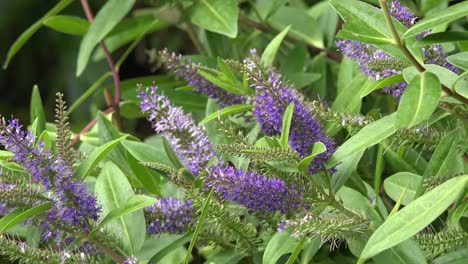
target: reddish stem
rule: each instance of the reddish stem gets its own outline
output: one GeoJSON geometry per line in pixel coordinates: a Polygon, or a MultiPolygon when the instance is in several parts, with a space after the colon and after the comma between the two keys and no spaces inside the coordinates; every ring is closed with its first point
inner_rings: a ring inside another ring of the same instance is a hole
{"type": "MultiPolygon", "coordinates": [[[[95,118],[85,126],[77,135],[72,141],[69,146],[73,146],[80,141],[81,135],[82,135],[90,130],[97,122],[97,118],[95,118]]],[[[104,114],[106,114],[116,111],[111,107],[103,111],[104,114]]]]}

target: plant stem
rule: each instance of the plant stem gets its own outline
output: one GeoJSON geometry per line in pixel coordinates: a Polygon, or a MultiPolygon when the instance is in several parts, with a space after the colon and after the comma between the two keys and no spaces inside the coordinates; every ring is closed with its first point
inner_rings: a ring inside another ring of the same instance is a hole
{"type": "MultiPolygon", "coordinates": [[[[420,72],[426,71],[425,67],[421,64],[418,61],[411,53],[406,46],[405,42],[400,37],[393,23],[385,0],[379,0],[380,5],[383,11],[386,22],[392,34],[394,39],[397,46],[411,62],[416,68],[420,72]]],[[[464,103],[464,104],[468,104],[468,99],[442,84],[442,90],[449,96],[453,97],[458,100],[464,103]]]]}
{"type": "MultiPolygon", "coordinates": [[[[89,131],[97,122],[97,118],[95,118],[87,124],[76,136],[72,141],[70,144],[71,147],[75,145],[79,141],[81,136],[85,133],[89,131]]],[[[114,110],[112,107],[109,108],[103,111],[103,113],[107,114],[115,111],[114,110]]]]}
{"type": "Polygon", "coordinates": [[[186,31],[197,50],[200,54],[205,55],[206,53],[206,52],[202,44],[198,38],[196,34],[195,28],[191,22],[188,21],[185,23],[186,27],[186,31]]]}
{"type": "MultiPolygon", "coordinates": [[[[119,106],[121,99],[121,94],[120,79],[118,69],[116,68],[110,53],[104,41],[100,41],[100,46],[104,53],[108,64],[110,69],[112,73],[115,89],[113,102],[108,106],[113,108],[115,113],[115,124],[120,130],[121,126],[121,120],[119,112],[119,106]]],[[[93,23],[94,17],[92,11],[89,5],[87,0],[81,0],[81,4],[89,22],[93,23]]]]}

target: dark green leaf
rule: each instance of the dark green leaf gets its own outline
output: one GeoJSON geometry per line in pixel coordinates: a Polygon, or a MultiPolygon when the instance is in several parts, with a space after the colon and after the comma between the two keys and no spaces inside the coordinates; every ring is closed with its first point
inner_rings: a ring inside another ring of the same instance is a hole
{"type": "Polygon", "coordinates": [[[76,75],[80,76],[87,66],[90,56],[93,50],[106,36],[130,10],[133,6],[135,0],[127,0],[123,1],[119,0],[108,0],[99,11],[91,25],[81,41],[80,47],[78,55],[76,75]]]}
{"type": "Polygon", "coordinates": [[[236,0],[199,0],[194,4],[190,17],[192,22],[202,28],[207,30],[225,35],[231,38],[235,38],[237,34],[238,13],[237,2],[236,0]]]}
{"type": "Polygon", "coordinates": [[[57,31],[60,32],[72,35],[84,35],[87,31],[90,25],[88,21],[82,18],[73,16],[63,15],[55,15],[57,16],[52,16],[43,21],[44,25],[57,31]]]}
{"type": "Polygon", "coordinates": [[[419,76],[412,79],[405,90],[400,101],[396,117],[397,117],[395,125],[398,128],[402,128],[411,127],[418,124],[423,121],[428,119],[436,109],[438,105],[441,92],[441,87],[438,77],[429,72],[422,72],[419,76]]]}
{"type": "Polygon", "coordinates": [[[415,43],[415,47],[421,47],[434,44],[464,40],[468,40],[468,32],[458,31],[451,31],[447,32],[442,32],[430,34],[419,40],[415,43]]]}
{"type": "Polygon", "coordinates": [[[468,250],[467,248],[456,251],[447,253],[437,258],[432,261],[432,264],[465,264],[465,263],[468,258],[468,250]]]}

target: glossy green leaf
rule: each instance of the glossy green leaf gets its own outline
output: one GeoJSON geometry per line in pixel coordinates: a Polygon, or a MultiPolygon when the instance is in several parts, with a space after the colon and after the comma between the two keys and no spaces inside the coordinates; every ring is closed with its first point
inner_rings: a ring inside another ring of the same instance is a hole
{"type": "Polygon", "coordinates": [[[52,16],[56,15],[64,9],[74,1],[72,0],[62,0],[56,4],[53,8],[37,21],[32,25],[17,38],[8,51],[7,57],[3,65],[3,69],[7,68],[11,60],[15,55],[24,45],[32,36],[32,35],[40,29],[43,24],[43,21],[52,16]]]}
{"type": "Polygon", "coordinates": [[[102,145],[97,148],[80,164],[76,170],[76,174],[77,174],[79,178],[83,179],[87,177],[103,158],[115,147],[123,140],[128,136],[126,135],[123,136],[117,139],[110,141],[107,143],[102,145]]]}
{"type": "Polygon", "coordinates": [[[468,71],[468,51],[466,51],[458,53],[448,56],[446,59],[448,62],[466,71],[468,71]]]}
{"type": "Polygon", "coordinates": [[[398,107],[395,126],[398,128],[402,128],[411,127],[418,124],[423,121],[428,119],[438,106],[441,91],[441,87],[438,77],[429,72],[422,72],[419,76],[412,79],[405,90],[402,96],[398,107]]]}
{"type": "Polygon", "coordinates": [[[282,121],[282,128],[280,140],[280,146],[283,148],[288,148],[289,146],[289,137],[290,129],[292,121],[294,110],[295,105],[292,101],[285,110],[283,114],[282,121]]]}
{"type": "Polygon", "coordinates": [[[435,259],[430,263],[434,264],[465,264],[467,259],[468,259],[468,250],[467,248],[456,251],[447,253],[435,259]]]}
{"type": "Polygon", "coordinates": [[[360,160],[364,152],[365,151],[361,151],[351,155],[343,159],[336,167],[336,172],[332,175],[331,182],[332,188],[336,193],[342,187],[351,176],[354,171],[355,171],[360,160]]]}
{"type": "Polygon", "coordinates": [[[333,166],[342,161],[347,157],[354,154],[362,151],[378,143],[387,138],[396,132],[396,129],[394,125],[396,114],[391,114],[369,124],[363,128],[356,134],[346,141],[335,151],[327,165],[329,167],[333,166]]]}
{"type": "Polygon", "coordinates": [[[285,254],[292,253],[296,247],[299,243],[299,240],[298,240],[292,236],[292,230],[285,230],[284,231],[275,233],[268,243],[265,249],[263,256],[263,264],[272,264],[277,263],[280,257],[285,254]]]}
{"type": "Polygon", "coordinates": [[[468,98],[468,71],[466,71],[461,75],[459,77],[452,86],[455,91],[466,98],[468,98]]]}
{"type": "Polygon", "coordinates": [[[377,90],[396,83],[403,82],[404,80],[403,75],[401,74],[395,74],[395,75],[378,80],[373,82],[369,85],[363,88],[360,95],[361,97],[362,98],[377,90]]]}
{"type": "MultiPolygon", "coordinates": [[[[107,162],[98,178],[97,179],[95,187],[95,192],[99,202],[102,206],[102,216],[108,215],[111,212],[125,206],[131,197],[135,196],[134,192],[127,178],[119,168],[118,166],[111,162],[107,162]]],[[[129,255],[136,255],[142,246],[145,239],[146,229],[144,216],[142,211],[135,211],[133,213],[121,216],[108,223],[110,232],[111,232],[123,243],[125,252],[129,255]]]]}
{"type": "Polygon", "coordinates": [[[210,82],[231,93],[241,95],[246,93],[246,92],[243,88],[242,83],[236,79],[232,79],[227,76],[223,73],[209,68],[199,67],[198,69],[198,73],[203,77],[210,82]]]}
{"type": "Polygon", "coordinates": [[[326,151],[327,149],[325,145],[321,142],[319,141],[315,143],[314,142],[311,155],[308,156],[304,158],[299,162],[298,167],[299,171],[305,172],[309,166],[310,164],[316,156],[326,151]]]}
{"type": "Polygon", "coordinates": [[[158,201],[155,198],[143,195],[134,195],[129,198],[126,203],[122,204],[121,206],[108,212],[95,229],[95,231],[101,228],[108,223],[114,220],[144,208],[148,206],[152,205],[158,201]]]}
{"type": "Polygon", "coordinates": [[[60,32],[72,35],[84,35],[87,31],[89,27],[90,23],[86,20],[82,18],[73,16],[63,15],[55,15],[57,16],[52,16],[43,21],[44,25],[57,31],[60,32]]]}
{"type": "Polygon", "coordinates": [[[253,109],[253,105],[249,104],[237,104],[239,105],[234,105],[228,106],[218,111],[212,113],[207,116],[202,120],[199,122],[199,126],[204,124],[207,122],[229,115],[236,114],[252,110],[253,109]]]}
{"type": "Polygon", "coordinates": [[[45,203],[33,207],[31,208],[19,208],[9,213],[1,218],[0,219],[0,233],[1,233],[18,224],[21,223],[30,218],[38,215],[45,212],[51,208],[52,208],[53,204],[51,203],[45,203]]]}
{"type": "Polygon", "coordinates": [[[275,59],[277,53],[283,40],[287,34],[291,26],[288,26],[277,35],[267,46],[262,54],[261,59],[262,64],[266,66],[271,66],[273,63],[275,59]]]}
{"type": "Polygon", "coordinates": [[[106,36],[131,9],[133,7],[135,0],[127,0],[123,1],[119,0],[108,0],[96,15],[88,30],[84,36],[81,42],[78,55],[76,75],[80,76],[83,72],[88,64],[89,58],[93,50],[106,36]]]}
{"type": "Polygon", "coordinates": [[[423,32],[439,25],[449,23],[453,21],[463,17],[468,16],[468,2],[465,1],[460,3],[453,5],[439,11],[433,13],[429,16],[420,21],[414,25],[405,32],[403,36],[405,38],[409,37],[414,36],[419,33],[423,32]]]}
{"type": "Polygon", "coordinates": [[[401,204],[407,205],[414,200],[417,189],[422,180],[422,176],[407,172],[399,172],[385,179],[384,184],[384,188],[387,195],[395,201],[397,201],[404,190],[405,194],[401,200],[401,204]]]}
{"type": "Polygon", "coordinates": [[[372,257],[386,249],[390,248],[406,240],[427,226],[450,206],[453,202],[464,190],[468,181],[468,175],[464,175],[449,180],[425,194],[405,207],[383,223],[372,235],[369,239],[360,257],[361,262],[372,257]]]}
{"type": "Polygon", "coordinates": [[[32,92],[31,100],[30,105],[30,120],[36,120],[37,118],[36,124],[36,128],[35,133],[37,136],[41,134],[46,128],[46,119],[44,110],[38,86],[34,85],[32,92]]]}
{"type": "Polygon", "coordinates": [[[195,4],[192,8],[192,11],[190,17],[192,22],[202,28],[207,30],[225,35],[231,38],[235,38],[237,34],[238,13],[237,2],[236,0],[200,0],[195,2],[195,4]]]}
{"type": "Polygon", "coordinates": [[[430,45],[442,43],[449,42],[464,40],[468,40],[468,32],[460,31],[449,31],[445,32],[441,32],[430,34],[419,40],[415,43],[415,47],[422,47],[430,45]]]}
{"type": "Polygon", "coordinates": [[[158,146],[160,147],[155,147],[151,145],[140,142],[130,141],[126,140],[122,141],[122,144],[128,152],[132,154],[136,159],[142,162],[155,162],[165,164],[172,167],[176,168],[175,166],[165,152],[162,144],[162,138],[158,138],[158,146]]]}
{"type": "Polygon", "coordinates": [[[190,262],[191,254],[192,251],[198,238],[199,234],[202,229],[205,219],[209,210],[209,206],[211,201],[212,196],[214,192],[214,188],[211,188],[211,190],[208,195],[205,202],[203,207],[194,232],[188,248],[188,251],[185,260],[185,264],[187,264],[190,262]]]}

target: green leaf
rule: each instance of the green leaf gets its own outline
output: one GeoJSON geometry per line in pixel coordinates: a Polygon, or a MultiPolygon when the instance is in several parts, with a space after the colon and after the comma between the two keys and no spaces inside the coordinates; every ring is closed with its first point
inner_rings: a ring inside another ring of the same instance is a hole
{"type": "Polygon", "coordinates": [[[181,162],[179,159],[179,158],[168,141],[165,137],[162,137],[162,142],[163,148],[165,152],[172,164],[176,165],[176,169],[180,169],[185,167],[181,162]]]}
{"type": "Polygon", "coordinates": [[[396,132],[396,129],[394,125],[396,116],[394,113],[371,123],[364,127],[360,131],[345,142],[335,151],[327,165],[329,167],[331,167],[342,161],[347,157],[354,154],[362,151],[369,147],[379,143],[390,136],[396,132]]]}
{"type": "Polygon", "coordinates": [[[298,240],[292,236],[292,230],[283,230],[285,231],[275,233],[268,243],[265,249],[263,256],[263,264],[274,264],[285,254],[292,253],[296,247],[299,243],[299,240],[298,240]]]}
{"type": "Polygon", "coordinates": [[[303,9],[295,8],[288,6],[282,6],[279,10],[269,17],[268,22],[271,26],[278,30],[284,30],[286,27],[291,26],[288,34],[295,37],[305,41],[306,43],[311,44],[317,47],[324,48],[323,37],[321,30],[317,30],[320,26],[319,22],[311,16],[303,9]]]}
{"type": "Polygon", "coordinates": [[[271,66],[273,63],[280,46],[283,40],[291,27],[290,25],[287,27],[278,34],[267,46],[262,54],[261,59],[262,64],[266,66],[271,66]]]}
{"type": "MultiPolygon", "coordinates": [[[[99,202],[102,206],[102,215],[104,216],[117,209],[125,206],[131,197],[135,196],[134,192],[127,178],[119,168],[118,166],[111,162],[107,162],[98,178],[97,179],[95,187],[95,192],[99,202]]],[[[144,216],[142,211],[135,211],[133,213],[121,216],[108,223],[110,231],[123,243],[125,252],[129,255],[136,255],[142,246],[145,239],[146,229],[144,216]]]]}
{"type": "Polygon", "coordinates": [[[30,105],[30,120],[32,121],[37,119],[35,134],[40,135],[46,128],[46,120],[45,113],[43,107],[42,100],[40,94],[39,89],[37,85],[34,85],[32,92],[31,100],[30,105]]]}
{"type": "Polygon", "coordinates": [[[198,73],[203,77],[210,82],[231,93],[241,95],[246,93],[245,89],[243,89],[242,83],[236,79],[234,80],[230,78],[223,73],[209,68],[205,68],[200,66],[198,68],[198,73]]]}
{"type": "Polygon", "coordinates": [[[468,40],[468,32],[460,31],[450,31],[446,32],[442,32],[430,34],[419,40],[414,44],[414,47],[422,47],[430,45],[442,43],[449,42],[464,40],[468,40]]]}
{"type": "Polygon", "coordinates": [[[356,40],[358,39],[363,42],[369,43],[388,44],[394,44],[394,40],[387,26],[381,10],[369,4],[355,0],[330,0],[330,4],[337,13],[342,17],[345,22],[344,26],[339,36],[344,38],[356,40]]]}
{"type": "MultiPolygon", "coordinates": [[[[172,241],[164,247],[157,251],[157,253],[151,258],[150,263],[157,263],[167,255],[172,252],[176,249],[182,246],[188,242],[194,234],[191,232],[189,232],[172,241]]],[[[159,246],[162,243],[158,243],[159,246]]]]}
{"type": "Polygon", "coordinates": [[[314,143],[311,155],[307,156],[309,157],[304,158],[299,162],[298,166],[298,170],[304,172],[306,171],[310,164],[316,156],[326,151],[327,149],[325,145],[321,142],[319,141],[315,143],[314,143]]]}
{"type": "Polygon", "coordinates": [[[399,172],[385,179],[384,184],[384,188],[387,195],[395,201],[397,201],[404,190],[405,190],[405,194],[401,200],[401,204],[407,205],[414,200],[417,188],[421,182],[422,176],[407,172],[399,172]]]}
{"type": "Polygon", "coordinates": [[[93,50],[131,9],[133,7],[135,0],[127,0],[123,1],[119,0],[108,0],[97,14],[89,29],[84,36],[81,42],[78,55],[76,75],[80,76],[88,64],[89,58],[93,50]]]}
{"type": "Polygon", "coordinates": [[[465,264],[465,263],[468,258],[468,249],[465,249],[467,248],[456,251],[447,253],[435,259],[430,263],[434,264],[465,264]]]}
{"type": "Polygon", "coordinates": [[[303,248],[305,243],[307,240],[308,239],[307,236],[304,236],[299,242],[289,258],[286,264],[293,264],[299,255],[303,248]]]}
{"type": "Polygon", "coordinates": [[[346,88],[341,90],[332,105],[332,110],[338,112],[355,113],[359,113],[362,104],[361,99],[362,90],[367,86],[368,78],[363,74],[357,74],[351,81],[346,88]]]}
{"type": "Polygon", "coordinates": [[[339,68],[338,74],[337,85],[337,92],[339,93],[345,89],[359,71],[357,66],[355,62],[349,58],[345,56],[343,58],[339,68]]]}
{"type": "Polygon", "coordinates": [[[403,38],[411,37],[437,26],[451,22],[460,18],[462,18],[468,15],[468,2],[465,1],[460,3],[450,6],[449,7],[433,13],[429,16],[420,21],[414,25],[410,28],[404,33],[403,38]]]}
{"type": "Polygon", "coordinates": [[[18,224],[21,223],[30,218],[38,215],[45,212],[51,208],[53,207],[52,203],[45,203],[33,207],[31,208],[19,208],[9,213],[1,218],[0,219],[0,233],[1,233],[18,224]]]}
{"type": "Polygon", "coordinates": [[[75,35],[84,35],[87,31],[90,25],[88,21],[82,18],[73,16],[63,15],[55,15],[57,16],[52,16],[43,21],[44,25],[55,30],[66,34],[75,35]]]}
{"type": "Polygon", "coordinates": [[[76,173],[80,179],[82,179],[86,178],[103,158],[115,147],[123,140],[128,136],[126,135],[123,136],[107,143],[102,145],[97,148],[80,164],[76,170],[76,173]]]}
{"type": "Polygon", "coordinates": [[[468,51],[466,51],[458,53],[448,56],[446,59],[448,62],[466,71],[468,71],[468,51]]]}
{"type": "Polygon", "coordinates": [[[155,204],[157,201],[155,198],[143,195],[135,195],[130,197],[126,203],[119,207],[110,211],[100,222],[93,232],[98,230],[108,223],[114,220],[144,208],[151,205],[155,204]]]}
{"type": "Polygon", "coordinates": [[[402,128],[411,127],[418,124],[423,121],[428,119],[436,109],[438,105],[441,92],[441,87],[438,77],[429,72],[423,72],[417,77],[412,79],[409,83],[402,96],[397,110],[395,127],[402,128]]]}
{"type": "Polygon", "coordinates": [[[466,71],[461,75],[459,77],[452,86],[455,91],[459,94],[466,98],[468,98],[468,71],[466,71]]]}
{"type": "Polygon", "coordinates": [[[53,8],[37,21],[32,25],[17,38],[8,51],[7,57],[3,65],[3,69],[7,68],[11,60],[15,55],[24,45],[32,36],[32,35],[40,29],[43,24],[43,21],[50,17],[59,13],[60,12],[73,2],[73,0],[62,0],[53,7],[53,8]]]}
{"type": "Polygon", "coordinates": [[[347,157],[342,160],[336,167],[336,171],[333,175],[331,179],[331,183],[333,191],[336,192],[342,187],[351,176],[354,171],[355,171],[360,160],[364,152],[365,151],[361,151],[347,157]]]}
{"type": "Polygon", "coordinates": [[[195,3],[192,9],[190,16],[192,22],[202,28],[207,30],[225,35],[231,38],[236,38],[238,29],[237,27],[238,19],[238,15],[237,0],[200,0],[195,3]]]}
{"type": "Polygon", "coordinates": [[[447,209],[453,202],[464,190],[468,181],[468,175],[464,175],[449,180],[414,201],[385,221],[372,235],[368,241],[360,257],[360,263],[374,256],[379,253],[400,243],[411,237],[431,223],[435,219],[447,209]]]}
{"type": "Polygon", "coordinates": [[[253,105],[249,104],[239,104],[237,105],[232,105],[224,108],[218,111],[212,113],[207,116],[202,120],[199,122],[199,126],[200,126],[212,120],[214,120],[224,116],[229,115],[240,113],[252,110],[253,109],[253,105]]]}
{"type": "Polygon", "coordinates": [[[112,72],[106,72],[97,79],[86,91],[82,93],[78,99],[71,105],[67,111],[67,115],[69,115],[81,105],[88,98],[93,94],[100,88],[102,87],[101,84],[110,77],[112,76],[112,72]]]}
{"type": "Polygon", "coordinates": [[[122,141],[122,144],[128,152],[134,156],[138,160],[142,162],[155,162],[165,164],[174,168],[177,167],[172,163],[170,159],[164,150],[162,140],[163,140],[160,136],[158,139],[158,145],[159,147],[155,147],[151,145],[139,142],[131,141],[126,140],[122,141]]]}
{"type": "Polygon", "coordinates": [[[187,254],[185,259],[185,263],[188,264],[190,260],[191,256],[191,253],[195,245],[195,243],[198,238],[198,236],[203,226],[203,223],[209,210],[209,207],[214,190],[214,188],[212,188],[206,199],[196,226],[195,229],[194,233],[189,245],[187,254]]]}
{"type": "Polygon", "coordinates": [[[390,85],[404,81],[403,75],[401,74],[397,74],[389,77],[383,78],[373,82],[369,85],[363,88],[361,92],[361,98],[362,98],[368,95],[372,92],[374,91],[390,85]]]}
{"type": "Polygon", "coordinates": [[[293,116],[295,104],[292,101],[285,110],[283,114],[282,121],[282,130],[280,140],[280,146],[283,148],[289,148],[289,138],[290,128],[293,116]]]}

